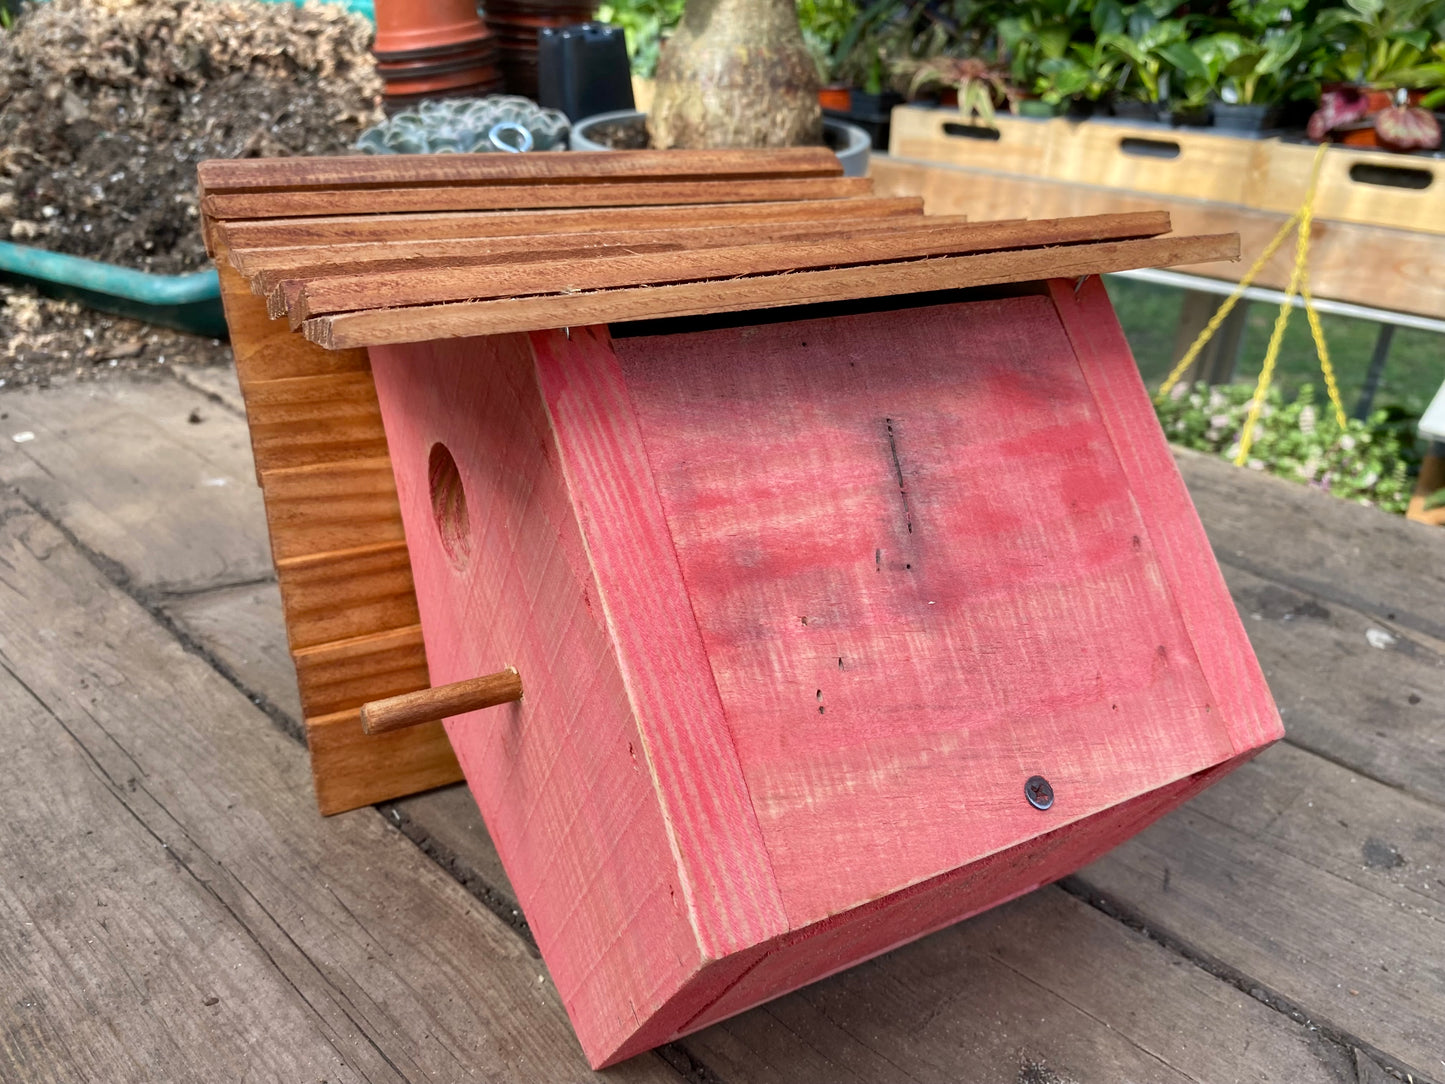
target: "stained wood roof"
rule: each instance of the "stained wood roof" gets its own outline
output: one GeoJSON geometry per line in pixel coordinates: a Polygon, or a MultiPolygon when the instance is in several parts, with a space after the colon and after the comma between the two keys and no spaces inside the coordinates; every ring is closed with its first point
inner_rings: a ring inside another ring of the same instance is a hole
{"type": "Polygon", "coordinates": [[[199,167],[206,241],[216,259],[235,268],[267,302],[268,312],[323,347],[338,348],[836,301],[1238,258],[1238,235],[1173,236],[1163,211],[972,224],[960,216],[924,216],[920,199],[873,196],[871,180],[842,177],[836,156],[821,147],[763,151],[649,151],[208,161],[199,167]]]}

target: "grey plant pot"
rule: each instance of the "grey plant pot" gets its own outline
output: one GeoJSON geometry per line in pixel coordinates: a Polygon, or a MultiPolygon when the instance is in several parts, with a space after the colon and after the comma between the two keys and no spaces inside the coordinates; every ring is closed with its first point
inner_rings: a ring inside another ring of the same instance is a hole
{"type": "MultiPolygon", "coordinates": [[[[866,175],[871,145],[870,135],[859,126],[826,117],[823,122],[825,130],[829,135],[846,176],[859,177],[866,175]]],[[[589,132],[600,124],[644,118],[646,114],[635,110],[624,110],[593,115],[573,123],[569,139],[569,149],[576,151],[594,151],[611,149],[589,137],[589,132]]]]}

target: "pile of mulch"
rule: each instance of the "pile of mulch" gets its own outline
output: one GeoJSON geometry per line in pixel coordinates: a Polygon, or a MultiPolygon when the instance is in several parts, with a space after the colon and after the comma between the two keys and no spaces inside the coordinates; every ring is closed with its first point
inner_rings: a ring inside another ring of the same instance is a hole
{"type": "Polygon", "coordinates": [[[382,120],[381,85],[368,49],[373,29],[365,19],[335,5],[262,3],[257,0],[53,0],[26,6],[11,31],[0,31],[0,238],[161,273],[184,273],[209,266],[199,234],[195,168],[205,158],[347,153],[362,130],[382,120]]]}
{"type": "Polygon", "coordinates": [[[120,374],[161,376],[173,366],[206,366],[230,364],[231,356],[227,343],[87,309],[78,303],[39,296],[32,290],[0,284],[0,393],[13,389],[97,380],[120,374]]]}

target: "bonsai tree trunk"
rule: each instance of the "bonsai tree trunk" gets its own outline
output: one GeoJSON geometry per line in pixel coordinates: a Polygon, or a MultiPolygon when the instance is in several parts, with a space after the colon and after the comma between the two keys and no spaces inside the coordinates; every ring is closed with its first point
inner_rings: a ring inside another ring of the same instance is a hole
{"type": "Polygon", "coordinates": [[[707,148],[784,146],[821,143],[821,114],[818,98],[819,78],[816,65],[803,40],[793,0],[688,0],[682,20],[660,54],[649,126],[654,148],[707,148]]]}

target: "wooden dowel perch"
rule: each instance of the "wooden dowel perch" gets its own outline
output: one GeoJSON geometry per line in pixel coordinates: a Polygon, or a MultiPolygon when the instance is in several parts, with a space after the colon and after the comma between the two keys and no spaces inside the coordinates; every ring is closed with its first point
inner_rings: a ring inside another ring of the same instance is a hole
{"type": "Polygon", "coordinates": [[[414,726],[521,699],[524,690],[517,669],[510,667],[505,670],[475,678],[366,703],[360,711],[363,730],[369,734],[377,734],[414,726]]]}

